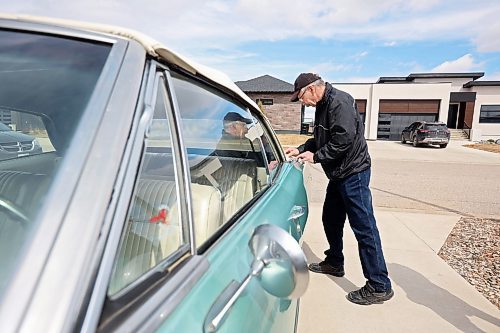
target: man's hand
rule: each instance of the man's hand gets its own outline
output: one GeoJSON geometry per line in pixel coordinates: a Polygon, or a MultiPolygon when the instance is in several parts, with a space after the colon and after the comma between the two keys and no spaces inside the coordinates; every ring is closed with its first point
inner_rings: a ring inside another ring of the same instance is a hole
{"type": "Polygon", "coordinates": [[[286,157],[292,157],[296,156],[300,154],[299,150],[296,148],[290,147],[285,150],[285,153],[286,157]]]}
{"type": "Polygon", "coordinates": [[[308,151],[307,151],[297,156],[298,161],[303,162],[307,162],[314,163],[314,155],[312,152],[308,151]]]}

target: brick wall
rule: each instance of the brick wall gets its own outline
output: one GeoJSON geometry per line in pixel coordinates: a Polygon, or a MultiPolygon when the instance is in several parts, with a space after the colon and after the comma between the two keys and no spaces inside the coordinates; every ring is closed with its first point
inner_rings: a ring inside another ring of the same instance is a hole
{"type": "Polygon", "coordinates": [[[261,93],[247,93],[248,96],[255,101],[258,99],[273,99],[273,105],[263,105],[265,114],[270,121],[273,127],[277,131],[293,131],[300,132],[301,110],[301,106],[300,102],[290,102],[291,92],[290,94],[268,93],[263,94],[261,93]]]}

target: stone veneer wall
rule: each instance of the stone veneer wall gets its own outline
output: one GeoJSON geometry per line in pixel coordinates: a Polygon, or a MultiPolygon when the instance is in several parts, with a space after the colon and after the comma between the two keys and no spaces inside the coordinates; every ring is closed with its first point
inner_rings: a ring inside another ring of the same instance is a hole
{"type": "Polygon", "coordinates": [[[246,93],[250,98],[255,101],[258,99],[273,99],[273,105],[263,105],[265,114],[270,121],[275,131],[281,131],[300,132],[301,112],[301,104],[298,102],[290,102],[291,93],[287,94],[283,93],[246,93]]]}

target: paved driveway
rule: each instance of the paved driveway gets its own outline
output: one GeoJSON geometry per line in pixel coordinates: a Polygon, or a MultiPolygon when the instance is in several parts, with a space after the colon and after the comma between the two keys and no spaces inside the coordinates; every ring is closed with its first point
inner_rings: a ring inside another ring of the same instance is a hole
{"type": "MultiPolygon", "coordinates": [[[[445,149],[417,148],[397,142],[369,142],[369,149],[373,160],[372,191],[374,198],[375,212],[390,276],[395,292],[394,298],[382,305],[364,306],[354,305],[345,299],[346,293],[362,286],[365,282],[360,266],[356,240],[347,224],[344,233],[344,248],[346,277],[338,278],[312,273],[309,288],[302,298],[299,319],[298,333],[365,332],[379,333],[419,332],[499,332],[500,322],[500,311],[436,254],[461,215],[488,216],[500,217],[500,155],[462,147],[460,143],[453,142],[445,149]]],[[[309,263],[324,259],[323,251],[328,247],[324,234],[321,221],[321,208],[327,180],[318,165],[306,167],[305,180],[310,202],[310,213],[302,245],[309,263]]]]}
{"type": "MultiPolygon", "coordinates": [[[[447,148],[421,147],[416,148],[411,145],[385,141],[369,141],[369,150],[372,157],[372,178],[371,185],[374,203],[376,207],[412,209],[434,212],[450,212],[465,216],[493,217],[500,218],[500,154],[482,151],[463,147],[464,142],[451,142],[447,148]]],[[[322,202],[324,198],[324,191],[327,181],[322,172],[320,166],[316,165],[310,168],[309,182],[309,194],[311,202],[322,202]],[[314,177],[314,182],[310,181],[314,177]]]]}

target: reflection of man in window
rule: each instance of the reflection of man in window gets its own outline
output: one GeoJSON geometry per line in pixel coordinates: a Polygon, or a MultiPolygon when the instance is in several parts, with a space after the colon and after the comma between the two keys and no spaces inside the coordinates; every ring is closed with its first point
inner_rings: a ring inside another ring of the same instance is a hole
{"type": "Polygon", "coordinates": [[[253,143],[245,136],[248,132],[248,128],[247,125],[252,124],[252,120],[246,118],[235,112],[228,112],[223,119],[223,129],[221,138],[214,153],[215,155],[225,157],[248,158],[249,152],[253,150],[253,143]],[[238,145],[234,146],[236,142],[238,145]]]}

